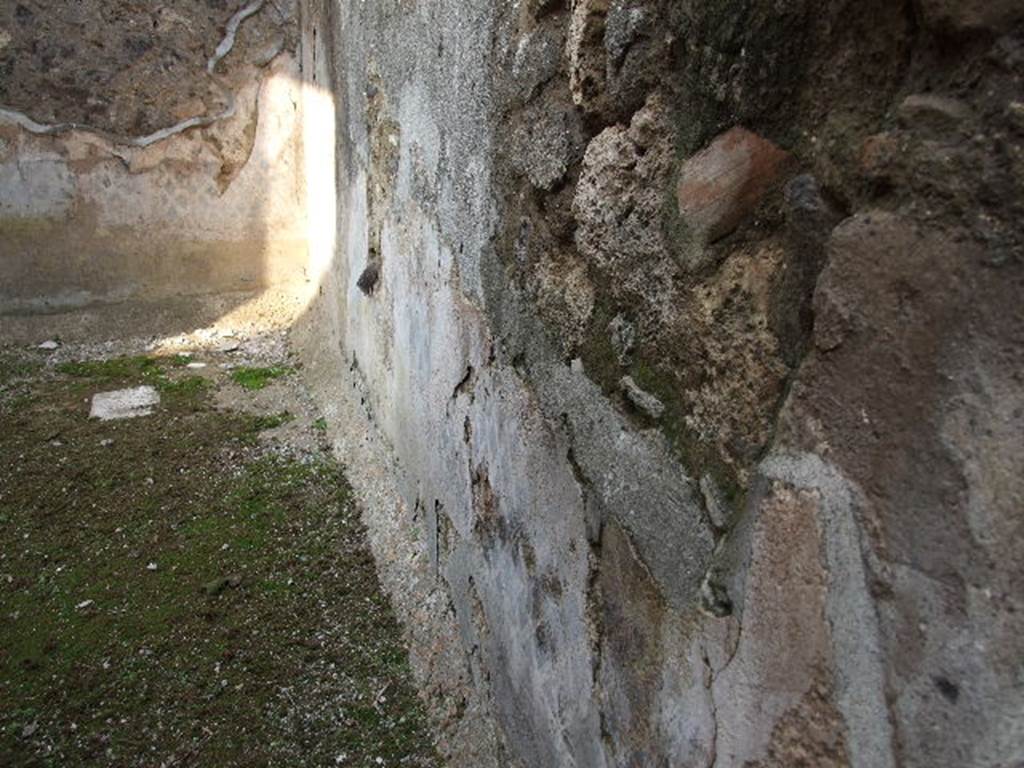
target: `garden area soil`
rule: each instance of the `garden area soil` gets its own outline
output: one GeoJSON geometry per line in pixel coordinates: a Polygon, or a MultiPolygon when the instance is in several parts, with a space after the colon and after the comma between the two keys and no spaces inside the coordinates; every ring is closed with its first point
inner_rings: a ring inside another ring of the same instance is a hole
{"type": "Polygon", "coordinates": [[[298,374],[286,359],[241,366],[231,352],[76,359],[74,350],[0,349],[0,764],[7,766],[438,766],[423,708],[415,692],[400,629],[381,588],[344,472],[328,450],[322,421],[303,397],[298,374]],[[143,385],[154,387],[161,401],[148,416],[116,421],[89,419],[93,394],[143,385]]]}

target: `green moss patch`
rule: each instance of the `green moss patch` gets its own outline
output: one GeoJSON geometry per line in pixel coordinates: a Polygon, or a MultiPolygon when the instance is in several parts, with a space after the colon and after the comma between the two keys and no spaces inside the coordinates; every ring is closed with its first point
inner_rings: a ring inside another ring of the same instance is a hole
{"type": "Polygon", "coordinates": [[[283,411],[275,414],[260,415],[253,417],[252,427],[256,431],[264,431],[274,429],[279,427],[294,420],[294,415],[287,411],[283,411]]]}
{"type": "Polygon", "coordinates": [[[153,357],[143,356],[119,357],[106,360],[92,360],[65,362],[56,366],[57,372],[76,381],[78,391],[97,390],[106,387],[146,384],[153,386],[169,400],[194,402],[202,398],[211,386],[211,381],[201,376],[183,376],[181,371],[192,359],[186,355],[177,355],[170,357],[153,357]]]}
{"type": "Polygon", "coordinates": [[[25,378],[37,372],[43,366],[40,361],[15,352],[0,353],[0,389],[10,382],[25,378]]]}
{"type": "Polygon", "coordinates": [[[287,366],[272,366],[268,367],[240,367],[232,371],[231,378],[242,387],[249,390],[259,390],[264,388],[272,381],[292,373],[294,369],[287,366]]]}
{"type": "Polygon", "coordinates": [[[211,386],[210,381],[201,376],[190,376],[179,379],[172,380],[164,378],[157,382],[157,389],[163,393],[175,396],[181,396],[185,397],[196,396],[206,391],[211,386]]]}
{"type": "Polygon", "coordinates": [[[73,377],[95,379],[106,381],[115,381],[138,378],[143,379],[152,379],[159,378],[162,374],[159,362],[156,358],[141,356],[134,357],[120,357],[107,360],[90,360],[61,363],[56,367],[58,372],[73,377]]]}

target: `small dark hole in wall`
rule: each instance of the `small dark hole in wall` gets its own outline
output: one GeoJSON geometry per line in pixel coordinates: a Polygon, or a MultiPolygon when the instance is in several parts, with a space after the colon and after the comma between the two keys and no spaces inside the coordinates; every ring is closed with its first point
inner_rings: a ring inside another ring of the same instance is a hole
{"type": "Polygon", "coordinates": [[[364,294],[368,296],[372,295],[379,278],[379,266],[375,263],[371,262],[364,270],[357,281],[357,286],[364,294]]]}
{"type": "Polygon", "coordinates": [[[545,654],[550,653],[551,646],[548,634],[548,628],[543,622],[539,622],[535,628],[535,634],[537,646],[540,651],[545,654]]]}
{"type": "Polygon", "coordinates": [[[702,587],[701,592],[701,606],[705,612],[720,618],[729,616],[733,614],[733,604],[726,588],[707,579],[702,587]]]}
{"type": "Polygon", "coordinates": [[[939,676],[934,678],[934,682],[939,691],[948,702],[952,703],[956,703],[959,697],[960,693],[958,686],[945,677],[939,676]]]}

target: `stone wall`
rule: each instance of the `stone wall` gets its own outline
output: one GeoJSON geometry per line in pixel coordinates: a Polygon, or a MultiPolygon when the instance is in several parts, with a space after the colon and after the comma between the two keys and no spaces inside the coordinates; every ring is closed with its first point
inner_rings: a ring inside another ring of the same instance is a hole
{"type": "Polygon", "coordinates": [[[170,296],[254,291],[266,286],[303,282],[307,239],[301,158],[296,11],[291,2],[141,2],[57,2],[25,0],[0,7],[0,284],[0,312],[47,311],[129,299],[162,299],[170,296]]]}
{"type": "Polygon", "coordinates": [[[1012,766],[1022,755],[1022,581],[1024,281],[1024,40],[1019,3],[920,3],[618,0],[386,0],[310,2],[337,116],[336,252],[321,254],[320,291],[297,335],[327,411],[360,421],[363,437],[338,436],[365,497],[378,562],[414,640],[413,663],[432,701],[453,766],[1012,766]]]}
{"type": "Polygon", "coordinates": [[[1019,2],[740,0],[332,0],[168,3],[19,0],[0,7],[0,313],[50,310],[108,302],[307,284],[312,288],[294,337],[360,496],[381,574],[412,641],[412,662],[434,715],[451,766],[816,766],[1018,766],[1024,750],[1024,522],[1024,225],[1024,17],[1019,2]]]}

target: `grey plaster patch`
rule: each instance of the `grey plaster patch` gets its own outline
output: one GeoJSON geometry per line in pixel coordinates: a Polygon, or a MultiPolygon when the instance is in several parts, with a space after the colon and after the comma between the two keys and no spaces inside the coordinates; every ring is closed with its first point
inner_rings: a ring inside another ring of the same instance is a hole
{"type": "Polygon", "coordinates": [[[713,533],[703,518],[695,484],[676,460],[663,437],[655,430],[635,431],[625,416],[611,404],[592,381],[563,364],[542,366],[534,372],[539,399],[550,414],[564,414],[575,461],[591,484],[596,499],[606,515],[615,519],[628,531],[638,552],[669,604],[679,610],[689,610],[698,603],[700,587],[711,561],[714,547],[713,533]]]}
{"type": "Polygon", "coordinates": [[[836,667],[835,674],[836,699],[847,728],[847,742],[852,768],[886,768],[896,765],[893,749],[894,734],[886,703],[885,677],[877,614],[868,588],[866,568],[861,553],[861,533],[854,515],[860,495],[839,470],[814,454],[775,453],[767,457],[760,466],[764,476],[820,493],[822,514],[821,524],[828,564],[828,598],[826,606],[836,667]]]}
{"type": "Polygon", "coordinates": [[[100,393],[93,396],[90,413],[90,418],[96,418],[102,421],[119,420],[151,415],[155,406],[159,404],[160,397],[157,391],[152,386],[142,386],[134,388],[100,393]]]}
{"type": "MultiPolygon", "coordinates": [[[[24,219],[47,218],[59,221],[71,216],[75,191],[75,179],[65,160],[58,151],[32,147],[25,148],[17,145],[10,156],[0,161],[0,216],[6,219],[24,219]]],[[[4,124],[7,114],[4,109],[0,109],[0,128],[4,124]]]]}

